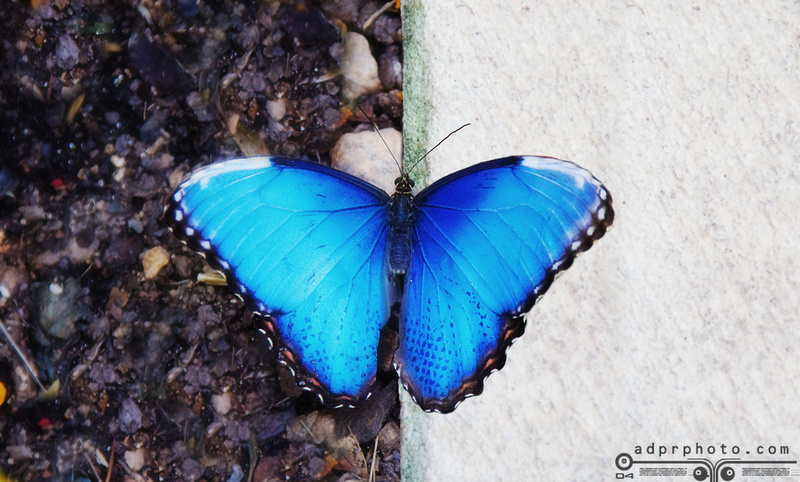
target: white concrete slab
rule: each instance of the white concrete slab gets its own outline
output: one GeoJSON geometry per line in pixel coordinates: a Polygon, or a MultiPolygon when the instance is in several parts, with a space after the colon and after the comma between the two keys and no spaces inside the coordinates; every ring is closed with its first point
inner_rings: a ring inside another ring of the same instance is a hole
{"type": "MultiPolygon", "coordinates": [[[[716,454],[691,453],[719,461],[723,444],[754,452],[759,445],[788,446],[791,452],[781,459],[800,460],[800,111],[800,3],[795,1],[639,2],[607,1],[405,1],[407,69],[406,131],[427,133],[428,147],[465,122],[473,123],[430,155],[430,181],[479,161],[514,154],[542,154],[570,160],[587,168],[606,184],[614,198],[617,217],[612,230],[567,271],[529,315],[526,334],[510,349],[506,368],[488,378],[484,394],[466,401],[451,415],[422,414],[411,402],[404,404],[404,478],[410,480],[614,480],[616,455],[650,445],[716,447],[716,454]]],[[[682,452],[661,459],[681,459],[682,452]]]]}

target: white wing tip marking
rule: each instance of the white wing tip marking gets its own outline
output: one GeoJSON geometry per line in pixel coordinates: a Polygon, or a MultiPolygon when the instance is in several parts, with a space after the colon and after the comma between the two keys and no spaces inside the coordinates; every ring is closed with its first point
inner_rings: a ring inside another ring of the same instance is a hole
{"type": "Polygon", "coordinates": [[[205,250],[210,250],[211,248],[211,244],[206,240],[204,240],[200,242],[200,246],[205,250]]]}
{"type": "Polygon", "coordinates": [[[563,173],[572,177],[575,181],[577,188],[582,189],[587,182],[591,182],[592,178],[591,174],[583,168],[571,162],[553,158],[534,156],[523,156],[521,164],[522,165],[531,169],[546,169],[563,173]]]}
{"type": "Polygon", "coordinates": [[[198,183],[201,189],[205,189],[208,185],[210,179],[218,175],[238,171],[253,170],[266,168],[274,165],[270,157],[266,156],[260,157],[233,159],[209,165],[201,169],[194,172],[181,186],[186,186],[198,183]]]}
{"type": "Polygon", "coordinates": [[[176,222],[179,222],[183,220],[183,211],[179,209],[180,210],[176,210],[174,216],[176,222]]]}
{"type": "Polygon", "coordinates": [[[188,236],[192,236],[195,234],[195,230],[191,227],[188,227],[188,225],[185,229],[185,234],[188,236]]]}

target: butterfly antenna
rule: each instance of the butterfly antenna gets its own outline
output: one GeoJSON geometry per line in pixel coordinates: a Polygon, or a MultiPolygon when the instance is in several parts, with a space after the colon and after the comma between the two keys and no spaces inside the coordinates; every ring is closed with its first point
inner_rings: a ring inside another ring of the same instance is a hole
{"type": "Polygon", "coordinates": [[[470,123],[467,123],[451,132],[434,146],[434,147],[429,150],[417,161],[413,164],[409,170],[409,173],[421,162],[434,150],[443,143],[451,136],[462,129],[470,125],[470,123]]]}
{"type": "Polygon", "coordinates": [[[371,124],[389,152],[397,166],[400,171],[401,175],[403,174],[403,167],[401,163],[397,159],[394,155],[385,139],[380,132],[380,130],[376,124],[366,112],[358,105],[358,108],[371,124]]]}

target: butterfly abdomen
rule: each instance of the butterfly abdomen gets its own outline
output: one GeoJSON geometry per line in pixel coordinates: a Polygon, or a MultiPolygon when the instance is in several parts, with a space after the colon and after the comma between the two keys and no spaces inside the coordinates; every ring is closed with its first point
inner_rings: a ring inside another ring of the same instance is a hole
{"type": "Polygon", "coordinates": [[[410,264],[412,251],[411,242],[411,231],[413,224],[411,202],[411,194],[397,193],[392,198],[390,209],[390,229],[387,246],[387,257],[390,273],[397,275],[405,274],[410,264]]]}

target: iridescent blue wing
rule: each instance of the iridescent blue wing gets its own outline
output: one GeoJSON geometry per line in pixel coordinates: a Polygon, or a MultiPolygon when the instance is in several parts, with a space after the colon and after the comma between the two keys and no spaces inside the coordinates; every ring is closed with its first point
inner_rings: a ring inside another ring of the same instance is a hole
{"type": "Polygon", "coordinates": [[[225,272],[230,285],[261,314],[268,317],[271,337],[279,350],[279,359],[293,371],[300,386],[318,393],[327,405],[354,405],[367,397],[376,379],[378,334],[390,315],[384,263],[389,195],[352,176],[312,163],[285,158],[261,157],[222,162],[194,172],[172,195],[167,215],[173,222],[173,231],[204,253],[212,264],[225,272]]]}
{"type": "Polygon", "coordinates": [[[586,250],[603,235],[613,220],[611,197],[601,183],[585,170],[569,162],[544,157],[511,157],[482,163],[442,179],[421,192],[414,200],[416,221],[413,234],[411,265],[406,277],[400,323],[400,345],[395,357],[396,368],[405,387],[422,409],[444,412],[452,411],[464,398],[481,393],[486,375],[504,366],[506,349],[524,330],[524,315],[545,292],[559,272],[569,267],[577,254],[586,250]]]}

